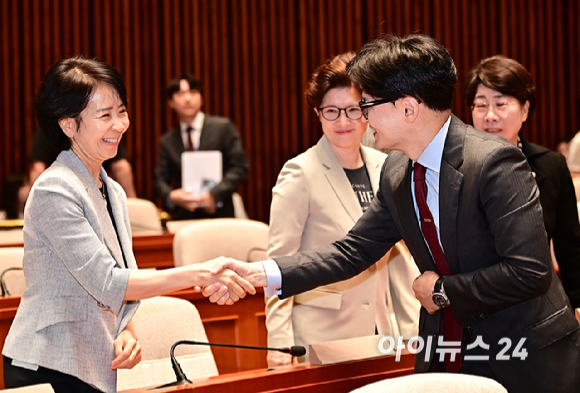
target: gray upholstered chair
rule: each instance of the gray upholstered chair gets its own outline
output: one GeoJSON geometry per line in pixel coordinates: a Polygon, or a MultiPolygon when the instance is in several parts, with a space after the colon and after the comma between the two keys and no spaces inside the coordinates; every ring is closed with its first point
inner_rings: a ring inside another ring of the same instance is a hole
{"type": "Polygon", "coordinates": [[[22,267],[24,251],[23,247],[0,247],[0,284],[3,295],[21,296],[26,287],[26,284],[24,274],[22,270],[22,267]]]}
{"type": "Polygon", "coordinates": [[[175,267],[191,264],[204,262],[222,256],[234,258],[243,261],[263,259],[267,248],[268,236],[268,225],[258,221],[243,219],[221,218],[217,219],[200,220],[192,223],[178,230],[174,237],[173,250],[175,267]]]}
{"type": "MultiPolygon", "coordinates": [[[[133,320],[136,333],[142,348],[142,362],[130,370],[123,369],[118,371],[117,389],[122,390],[149,387],[157,387],[177,380],[170,361],[170,348],[176,341],[187,340],[207,342],[207,337],[199,314],[195,306],[186,300],[168,297],[157,297],[150,299],[143,300],[133,320]]],[[[176,359],[189,380],[218,375],[217,367],[209,346],[198,346],[180,345],[175,350],[176,359]]]]}
{"type": "Polygon", "coordinates": [[[371,384],[365,386],[354,390],[350,393],[451,393],[508,393],[506,389],[500,384],[494,380],[478,376],[464,374],[446,373],[423,373],[388,379],[371,384]]]}

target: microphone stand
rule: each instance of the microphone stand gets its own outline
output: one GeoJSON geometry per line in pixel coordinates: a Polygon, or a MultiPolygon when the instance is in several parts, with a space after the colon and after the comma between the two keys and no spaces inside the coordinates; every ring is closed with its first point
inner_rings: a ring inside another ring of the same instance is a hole
{"type": "Polygon", "coordinates": [[[4,279],[4,276],[7,272],[12,271],[21,271],[24,269],[20,267],[11,267],[6,269],[1,273],[0,278],[0,290],[1,292],[0,296],[2,297],[9,296],[11,295],[6,285],[6,283],[4,279]]]}
{"type": "Polygon", "coordinates": [[[306,352],[304,347],[300,346],[295,346],[288,348],[274,348],[251,346],[232,344],[223,344],[202,342],[187,340],[182,340],[174,343],[171,348],[170,355],[172,366],[177,380],[174,382],[150,389],[151,390],[169,387],[184,385],[192,383],[185,375],[174,355],[175,348],[179,345],[183,344],[192,345],[199,345],[216,346],[249,349],[272,350],[290,354],[294,356],[303,356],[306,352]]]}

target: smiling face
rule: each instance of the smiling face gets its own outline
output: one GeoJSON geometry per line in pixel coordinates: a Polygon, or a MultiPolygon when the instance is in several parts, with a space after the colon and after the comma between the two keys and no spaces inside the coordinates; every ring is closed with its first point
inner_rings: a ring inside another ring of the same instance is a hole
{"type": "MultiPolygon", "coordinates": [[[[359,149],[361,139],[366,130],[366,125],[361,118],[357,120],[348,119],[344,110],[341,110],[338,119],[331,121],[326,120],[317,108],[314,109],[317,114],[321,123],[323,131],[333,149],[359,149]]],[[[329,90],[325,95],[320,106],[322,108],[330,107],[343,108],[354,107],[358,108],[358,104],[361,98],[361,94],[359,90],[353,87],[337,87],[329,90]]]]}
{"type": "Polygon", "coordinates": [[[474,127],[480,130],[498,135],[517,145],[518,135],[523,123],[527,120],[530,105],[528,101],[523,105],[515,98],[511,96],[507,96],[482,84],[480,84],[475,95],[472,112],[473,123],[474,127]]]}
{"type": "Polygon", "coordinates": [[[71,118],[60,119],[59,123],[64,132],[71,140],[71,148],[90,170],[93,175],[97,174],[103,162],[108,159],[115,157],[117,153],[117,149],[123,135],[127,130],[130,124],[128,113],[118,94],[110,86],[102,85],[95,90],[87,106],[81,113],[78,128],[75,120],[71,118]]]}

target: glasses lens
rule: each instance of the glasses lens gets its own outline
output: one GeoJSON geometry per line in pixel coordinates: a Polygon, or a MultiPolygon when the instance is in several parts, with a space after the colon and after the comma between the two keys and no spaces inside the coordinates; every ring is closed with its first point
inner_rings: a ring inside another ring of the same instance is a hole
{"type": "Polygon", "coordinates": [[[340,110],[338,108],[332,107],[329,107],[322,109],[322,115],[325,119],[329,121],[333,121],[337,119],[338,118],[340,114],[340,110]]]}
{"type": "Polygon", "coordinates": [[[362,114],[362,109],[361,111],[360,107],[354,106],[352,106],[345,109],[346,115],[349,119],[353,120],[357,120],[361,118],[362,114]]]}

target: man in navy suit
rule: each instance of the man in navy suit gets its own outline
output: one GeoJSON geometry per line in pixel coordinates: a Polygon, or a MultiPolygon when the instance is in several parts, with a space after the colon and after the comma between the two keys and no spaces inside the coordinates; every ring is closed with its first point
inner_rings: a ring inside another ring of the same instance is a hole
{"type": "Polygon", "coordinates": [[[177,113],[180,123],[161,137],[158,161],[155,170],[155,188],[157,193],[163,200],[175,220],[225,217],[234,217],[232,194],[241,182],[246,179],[249,167],[239,133],[234,124],[228,118],[208,115],[201,111],[203,100],[201,82],[192,74],[184,74],[171,80],[167,88],[168,105],[177,113]],[[192,151],[199,150],[203,151],[214,150],[221,151],[223,160],[223,172],[222,181],[210,190],[205,192],[198,198],[193,196],[181,186],[181,154],[187,150],[192,151]]]}
{"type": "MultiPolygon", "coordinates": [[[[231,260],[214,266],[214,273],[224,267],[231,268],[257,286],[267,286],[266,295],[278,295],[283,298],[354,276],[365,270],[402,238],[411,252],[422,274],[414,280],[413,289],[422,306],[418,332],[423,343],[416,357],[415,372],[442,371],[479,375],[497,380],[511,392],[580,392],[580,336],[579,325],[552,265],[537,187],[525,158],[516,146],[499,137],[479,131],[465,124],[451,113],[452,97],[457,78],[455,65],[445,48],[429,36],[412,35],[407,37],[387,36],[365,44],[348,66],[349,77],[363,89],[361,108],[375,134],[377,148],[392,150],[383,165],[378,191],[371,205],[345,237],[327,246],[268,261],[246,264],[231,260]]],[[[204,294],[220,304],[225,299],[208,287],[204,294]]]]}

